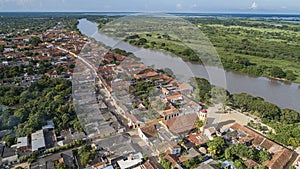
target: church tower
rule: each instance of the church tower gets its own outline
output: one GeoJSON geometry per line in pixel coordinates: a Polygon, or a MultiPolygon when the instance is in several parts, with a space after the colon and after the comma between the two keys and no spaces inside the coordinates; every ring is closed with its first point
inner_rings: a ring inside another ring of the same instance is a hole
{"type": "Polygon", "coordinates": [[[207,119],[207,110],[205,109],[203,109],[199,112],[198,117],[199,115],[199,120],[203,122],[203,125],[200,129],[201,133],[203,134],[207,119]]]}

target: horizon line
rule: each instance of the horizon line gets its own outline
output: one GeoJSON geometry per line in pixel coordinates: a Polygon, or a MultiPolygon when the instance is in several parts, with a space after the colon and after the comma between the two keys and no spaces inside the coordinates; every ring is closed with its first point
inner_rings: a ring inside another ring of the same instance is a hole
{"type": "Polygon", "coordinates": [[[217,12],[209,11],[205,12],[187,11],[144,11],[146,12],[138,11],[0,11],[0,13],[166,13],[173,14],[171,13],[177,14],[181,14],[179,13],[186,14],[254,14],[252,15],[259,14],[265,14],[270,15],[274,14],[287,15],[300,15],[300,13],[278,12],[257,12],[253,11],[237,12],[217,12]]]}

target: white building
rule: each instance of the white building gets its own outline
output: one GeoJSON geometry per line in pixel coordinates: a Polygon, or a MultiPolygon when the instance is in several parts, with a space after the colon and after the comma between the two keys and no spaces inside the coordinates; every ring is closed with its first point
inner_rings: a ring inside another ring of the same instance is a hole
{"type": "Polygon", "coordinates": [[[22,151],[27,150],[28,146],[29,148],[28,138],[26,137],[19,137],[17,140],[17,149],[18,151],[22,151]]]}
{"type": "Polygon", "coordinates": [[[44,134],[43,130],[40,130],[36,131],[37,132],[31,134],[32,146],[32,152],[37,151],[45,150],[46,149],[46,145],[45,141],[44,134]]]}
{"type": "Polygon", "coordinates": [[[128,155],[130,156],[126,159],[121,160],[117,161],[117,163],[121,169],[127,169],[131,168],[136,167],[142,164],[143,160],[143,156],[141,152],[140,152],[138,153],[137,153],[133,155],[128,155]]]}

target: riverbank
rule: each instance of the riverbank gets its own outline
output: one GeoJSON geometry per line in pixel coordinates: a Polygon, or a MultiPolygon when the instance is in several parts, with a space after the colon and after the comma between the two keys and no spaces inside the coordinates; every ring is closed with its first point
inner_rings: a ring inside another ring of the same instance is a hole
{"type": "MultiPolygon", "coordinates": [[[[295,62],[284,60],[265,58],[260,57],[251,55],[239,54],[234,53],[226,51],[223,47],[216,47],[216,49],[221,60],[220,60],[222,68],[229,71],[234,71],[242,73],[255,77],[264,77],[268,78],[282,81],[287,82],[294,82],[300,84],[300,73],[298,70],[298,62],[295,62]]],[[[177,39],[169,35],[145,33],[142,33],[136,34],[126,38],[125,41],[135,46],[147,49],[150,49],[165,53],[169,55],[174,55],[181,58],[185,61],[193,63],[202,64],[204,59],[206,65],[218,66],[212,61],[208,60],[203,56],[196,54],[199,51],[194,51],[184,44],[177,39]]]]}
{"type": "Polygon", "coordinates": [[[95,22],[99,23],[102,32],[109,36],[123,38],[131,44],[140,47],[170,52],[178,56],[187,61],[202,63],[203,62],[207,65],[212,65],[210,60],[204,56],[215,53],[205,51],[205,47],[202,42],[209,46],[212,46],[217,52],[222,61],[223,67],[227,70],[231,70],[244,73],[257,77],[278,78],[288,82],[300,83],[299,58],[300,50],[299,45],[299,39],[294,37],[300,37],[297,25],[293,23],[283,23],[276,21],[250,20],[246,18],[229,18],[225,19],[217,18],[188,18],[182,19],[178,17],[172,19],[176,21],[165,24],[163,17],[156,19],[146,17],[142,18],[129,16],[125,16],[118,21],[104,26],[103,19],[91,19],[95,22]],[[186,32],[191,32],[195,37],[189,36],[186,32]],[[180,33],[173,29],[173,27],[181,31],[180,33]],[[202,48],[198,52],[197,48],[202,48]],[[155,24],[160,21],[161,24],[155,24]],[[191,46],[197,46],[195,49],[191,46]],[[156,26],[151,28],[154,24],[156,26]]]}
{"type": "Polygon", "coordinates": [[[192,77],[196,77],[208,79],[213,84],[227,89],[231,93],[248,93],[254,96],[258,96],[265,99],[265,100],[275,104],[282,108],[288,108],[300,111],[300,106],[297,101],[300,99],[299,84],[293,83],[287,83],[262,77],[252,77],[232,71],[225,71],[216,67],[205,66],[197,64],[193,64],[188,62],[184,62],[181,58],[175,57],[151,50],[138,48],[126,43],[115,40],[98,32],[97,24],[96,24],[85,19],[81,19],[79,23],[78,27],[82,33],[99,41],[108,46],[110,46],[131,52],[141,59],[142,62],[148,66],[155,65],[156,69],[170,68],[180,81],[187,81],[192,77]]]}

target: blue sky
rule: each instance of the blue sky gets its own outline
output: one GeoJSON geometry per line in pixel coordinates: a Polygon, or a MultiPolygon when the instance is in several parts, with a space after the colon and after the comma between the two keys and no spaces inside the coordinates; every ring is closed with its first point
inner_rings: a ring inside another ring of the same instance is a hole
{"type": "Polygon", "coordinates": [[[147,12],[155,11],[156,12],[245,12],[268,13],[300,13],[300,0],[0,0],[0,12],[13,11],[51,11],[55,12],[60,11],[92,11],[96,12],[115,11],[126,12],[130,11],[147,12]]]}

